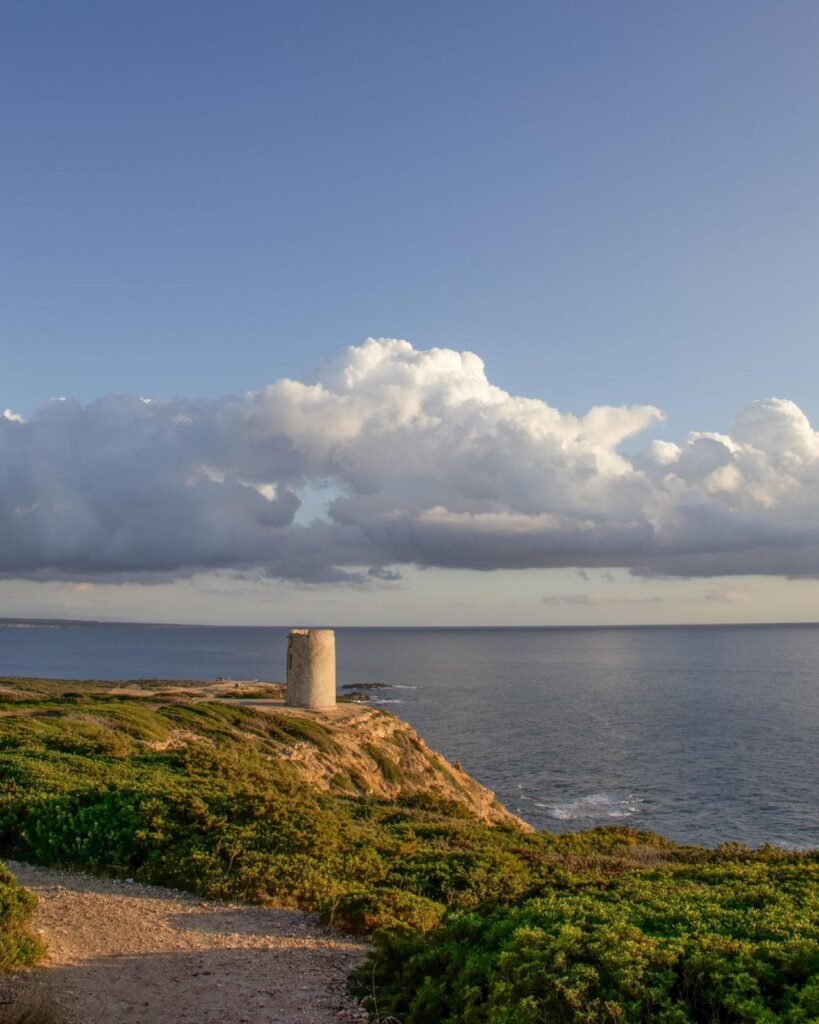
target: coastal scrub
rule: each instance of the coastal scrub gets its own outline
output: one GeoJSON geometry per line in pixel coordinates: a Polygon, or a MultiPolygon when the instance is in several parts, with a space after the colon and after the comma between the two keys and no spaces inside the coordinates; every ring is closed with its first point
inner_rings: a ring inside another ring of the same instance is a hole
{"type": "Polygon", "coordinates": [[[32,930],[32,919],[36,904],[36,897],[20,885],[4,865],[0,863],[0,971],[7,971],[32,965],[39,960],[43,952],[42,945],[32,930]]]}
{"type": "MultiPolygon", "coordinates": [[[[375,933],[372,957],[353,982],[378,1022],[392,1015],[403,1024],[539,1024],[543,1022],[701,1024],[810,1024],[819,1018],[819,853],[727,846],[714,850],[676,845],[658,836],[621,827],[564,835],[528,832],[478,785],[428,749],[408,727],[383,712],[355,709],[353,718],[335,721],[194,698],[166,682],[125,693],[108,684],[8,680],[0,697],[0,852],[48,866],[66,866],[178,888],[216,898],[304,907],[341,930],[375,933]]],[[[11,888],[16,921],[26,923],[26,896],[11,888]]]]}

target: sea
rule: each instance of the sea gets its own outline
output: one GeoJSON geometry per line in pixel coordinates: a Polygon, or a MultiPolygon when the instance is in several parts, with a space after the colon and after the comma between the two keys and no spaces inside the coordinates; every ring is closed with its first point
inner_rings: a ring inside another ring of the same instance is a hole
{"type": "MultiPolygon", "coordinates": [[[[393,628],[337,630],[338,685],[386,684],[370,691],[374,702],[411,723],[429,743],[493,790],[504,804],[540,829],[562,832],[606,825],[627,825],[660,833],[674,841],[712,846],[729,842],[803,849],[819,847],[819,624],[601,628],[393,628]]],[[[0,620],[0,675],[119,680],[151,678],[284,680],[287,627],[220,627],[0,620]]]]}

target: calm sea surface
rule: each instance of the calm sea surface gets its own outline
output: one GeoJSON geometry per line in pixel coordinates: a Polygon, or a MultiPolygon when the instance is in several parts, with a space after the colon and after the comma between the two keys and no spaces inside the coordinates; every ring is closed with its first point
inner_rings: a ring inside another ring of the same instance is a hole
{"type": "MultiPolygon", "coordinates": [[[[338,629],[339,683],[386,682],[392,687],[377,694],[390,710],[412,723],[431,744],[496,792],[502,801],[537,826],[558,831],[582,829],[605,823],[629,823],[675,839],[712,845],[727,840],[804,847],[819,846],[819,626],[767,626],[606,629],[338,629]]],[[[150,677],[284,679],[286,629],[186,627],[81,624],[23,627],[0,620],[0,675],[122,679],[150,677]]]]}

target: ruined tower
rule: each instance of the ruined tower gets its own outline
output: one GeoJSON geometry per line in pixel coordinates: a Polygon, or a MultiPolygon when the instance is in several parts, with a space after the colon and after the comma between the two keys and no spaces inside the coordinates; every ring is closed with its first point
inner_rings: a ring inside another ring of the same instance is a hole
{"type": "Polygon", "coordinates": [[[335,631],[328,629],[292,629],[288,636],[286,705],[319,710],[325,710],[336,706],[335,631]]]}

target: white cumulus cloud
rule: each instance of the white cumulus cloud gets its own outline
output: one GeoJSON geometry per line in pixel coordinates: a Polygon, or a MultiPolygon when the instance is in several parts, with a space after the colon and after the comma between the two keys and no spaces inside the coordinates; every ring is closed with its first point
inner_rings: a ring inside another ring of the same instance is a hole
{"type": "Polygon", "coordinates": [[[819,574],[819,437],[795,403],[775,398],[754,402],[738,414],[728,434],[696,432],[678,443],[651,440],[636,454],[625,456],[619,446],[663,419],[657,406],[595,407],[582,417],[564,413],[538,399],[512,395],[490,383],[478,355],[445,349],[417,350],[405,341],[381,339],[348,349],[308,381],[280,380],[255,392],[213,400],[148,400],[134,396],[108,396],[86,406],[69,399],[51,400],[25,420],[7,411],[0,419],[0,573],[13,577],[167,578],[219,567],[309,582],[388,582],[400,579],[400,564],[493,570],[498,568],[624,566],[642,575],[819,574]],[[318,488],[333,493],[325,516],[308,524],[296,518],[300,492],[318,488]]]}

